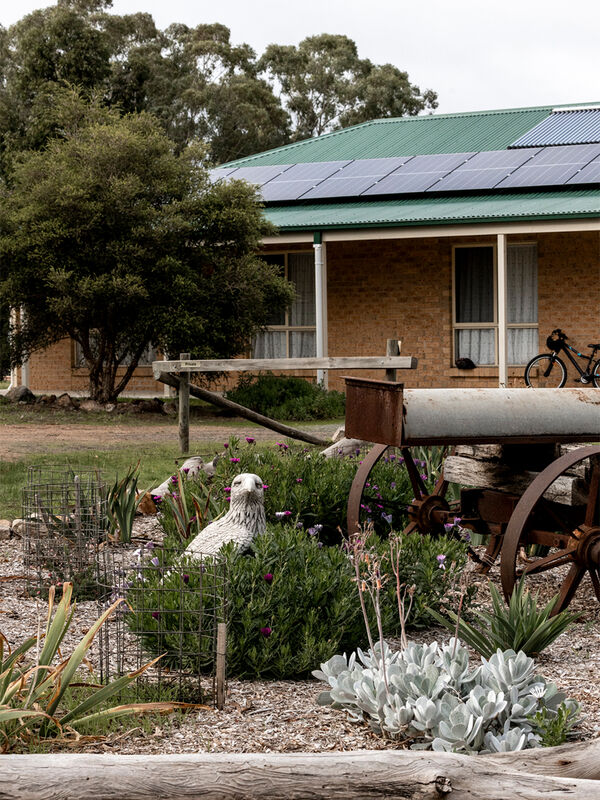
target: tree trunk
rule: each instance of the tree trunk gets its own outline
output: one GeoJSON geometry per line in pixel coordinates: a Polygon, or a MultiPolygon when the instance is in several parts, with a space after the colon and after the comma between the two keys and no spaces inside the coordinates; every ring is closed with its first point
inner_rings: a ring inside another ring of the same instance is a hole
{"type": "Polygon", "coordinates": [[[421,800],[436,800],[445,795],[451,795],[452,800],[504,800],[515,797],[533,800],[600,799],[600,741],[515,753],[479,756],[468,756],[442,753],[386,750],[327,753],[259,754],[196,754],[153,756],[73,755],[3,755],[0,776],[0,800],[57,800],[84,797],[93,800],[220,800],[293,800],[380,800],[385,797],[421,800]]]}

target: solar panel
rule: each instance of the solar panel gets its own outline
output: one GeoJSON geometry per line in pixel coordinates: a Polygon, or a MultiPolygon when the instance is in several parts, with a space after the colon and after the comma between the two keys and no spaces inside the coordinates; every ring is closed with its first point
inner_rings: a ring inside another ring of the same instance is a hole
{"type": "Polygon", "coordinates": [[[235,171],[238,168],[214,168],[209,170],[209,180],[214,183],[225,178],[235,171]]]}
{"type": "Polygon", "coordinates": [[[293,166],[282,174],[274,178],[262,187],[263,198],[266,202],[270,202],[300,199],[306,192],[350,163],[350,161],[335,161],[331,162],[322,162],[298,164],[293,166]]]}
{"type": "Polygon", "coordinates": [[[546,146],[600,142],[600,108],[578,108],[580,109],[556,110],[526,133],[513,142],[509,147],[546,146]]]}
{"type": "Polygon", "coordinates": [[[600,182],[600,156],[599,156],[577,172],[574,176],[572,176],[566,184],[570,185],[592,183],[596,183],[600,182]]]}
{"type": "Polygon", "coordinates": [[[591,145],[573,145],[550,147],[545,148],[501,182],[497,184],[497,188],[509,188],[560,185],[564,185],[581,169],[600,153],[600,143],[591,145]]]}
{"type": "Polygon", "coordinates": [[[428,189],[428,192],[491,189],[515,170],[528,161],[539,151],[536,147],[509,151],[505,150],[482,152],[478,153],[441,179],[428,189]]]}
{"type": "Polygon", "coordinates": [[[456,154],[441,154],[421,156],[416,156],[411,159],[364,192],[362,196],[371,196],[389,194],[399,194],[425,191],[440,179],[473,156],[475,153],[460,153],[456,154]]]}
{"type": "Polygon", "coordinates": [[[361,193],[413,157],[407,156],[393,158],[371,159],[360,159],[352,162],[342,169],[323,181],[304,195],[301,199],[316,199],[342,197],[358,197],[361,193]]]}
{"type": "Polygon", "coordinates": [[[244,167],[238,168],[232,177],[236,179],[242,179],[261,186],[284,172],[290,169],[291,165],[274,165],[266,166],[244,167]]]}

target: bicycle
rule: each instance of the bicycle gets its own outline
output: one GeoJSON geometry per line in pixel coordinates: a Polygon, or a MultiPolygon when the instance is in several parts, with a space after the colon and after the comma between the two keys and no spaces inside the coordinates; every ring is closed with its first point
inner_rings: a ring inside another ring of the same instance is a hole
{"type": "Polygon", "coordinates": [[[579,352],[568,343],[566,334],[560,329],[555,329],[547,339],[546,344],[551,352],[537,355],[526,366],[524,375],[526,386],[540,388],[560,388],[565,385],[567,378],[567,369],[563,360],[557,354],[562,351],[576,369],[580,376],[576,381],[585,384],[591,384],[600,389],[600,357],[594,362],[596,352],[600,350],[600,343],[587,345],[592,351],[589,356],[579,352]],[[585,369],[581,368],[572,353],[586,361],[585,369]]]}

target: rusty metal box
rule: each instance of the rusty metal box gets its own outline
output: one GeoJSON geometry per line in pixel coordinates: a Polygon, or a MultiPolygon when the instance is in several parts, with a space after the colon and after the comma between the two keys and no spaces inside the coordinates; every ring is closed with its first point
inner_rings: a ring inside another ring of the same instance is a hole
{"type": "Polygon", "coordinates": [[[403,383],[382,381],[350,377],[345,377],[346,389],[346,407],[345,436],[371,442],[398,446],[402,445],[403,410],[403,383]]]}

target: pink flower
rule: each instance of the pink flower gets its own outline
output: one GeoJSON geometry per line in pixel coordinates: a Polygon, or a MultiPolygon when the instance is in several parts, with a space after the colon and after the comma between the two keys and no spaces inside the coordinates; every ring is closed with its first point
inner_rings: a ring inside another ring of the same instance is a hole
{"type": "Polygon", "coordinates": [[[263,484],[263,490],[268,490],[270,488],[269,485],[265,484],[263,484]]]}
{"type": "Polygon", "coordinates": [[[265,626],[260,628],[260,633],[266,638],[267,638],[271,635],[272,631],[272,630],[269,626],[265,626]]]}
{"type": "Polygon", "coordinates": [[[295,478],[296,482],[300,484],[303,483],[303,479],[301,478],[295,478]]]}
{"type": "Polygon", "coordinates": [[[252,444],[256,441],[254,437],[245,436],[247,437],[245,437],[247,443],[250,444],[252,444]]]}
{"type": "Polygon", "coordinates": [[[273,580],[273,575],[270,573],[266,573],[268,574],[263,575],[263,579],[269,584],[271,584],[273,580]]]}
{"type": "Polygon", "coordinates": [[[239,463],[241,459],[236,457],[234,457],[229,459],[231,463],[239,463]]]}

